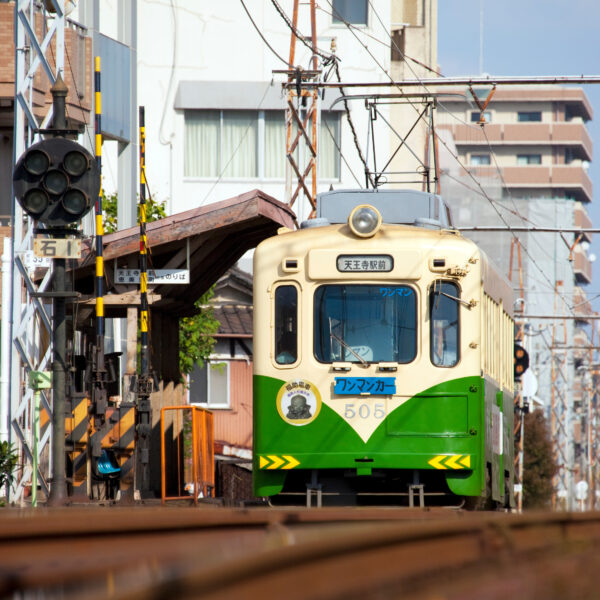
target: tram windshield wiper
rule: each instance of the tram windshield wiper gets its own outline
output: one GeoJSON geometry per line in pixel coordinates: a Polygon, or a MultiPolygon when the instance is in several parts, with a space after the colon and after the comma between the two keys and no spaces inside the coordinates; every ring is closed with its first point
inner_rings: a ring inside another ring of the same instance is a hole
{"type": "Polygon", "coordinates": [[[329,319],[329,329],[330,339],[333,339],[342,345],[346,349],[350,351],[363,365],[368,366],[367,361],[358,354],[352,347],[347,344],[344,340],[333,333],[332,329],[331,316],[329,319]]]}

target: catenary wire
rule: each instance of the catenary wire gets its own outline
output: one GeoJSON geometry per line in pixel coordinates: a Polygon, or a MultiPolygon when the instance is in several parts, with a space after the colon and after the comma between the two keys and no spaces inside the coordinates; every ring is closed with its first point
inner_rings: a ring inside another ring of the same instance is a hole
{"type": "Polygon", "coordinates": [[[255,29],[265,44],[278,59],[291,69],[292,67],[288,61],[283,58],[268,42],[265,37],[256,24],[244,2],[244,0],[240,0],[241,3],[247,15],[255,29]]]}
{"type": "MultiPolygon", "coordinates": [[[[462,163],[456,154],[454,154],[446,142],[439,136],[436,137],[460,166],[464,169],[467,174],[480,189],[483,195],[488,201],[503,223],[510,231],[510,227],[496,207],[491,199],[482,186],[462,163]]],[[[348,29],[367,52],[380,69],[382,70],[392,83],[394,83],[390,75],[368,48],[358,37],[351,28],[346,20],[341,19],[348,29]]],[[[532,256],[524,243],[523,245],[513,231],[512,236],[518,241],[532,263],[539,271],[547,282],[551,290],[555,287],[532,256]]],[[[418,112],[417,107],[408,98],[408,103],[418,112]]],[[[381,22],[381,20],[373,7],[369,2],[373,11],[381,22]]],[[[418,81],[419,79],[410,65],[408,65],[418,81]]],[[[331,7],[333,11],[333,6],[330,0],[326,0],[331,7]]],[[[425,90],[430,93],[426,85],[422,84],[425,90]]],[[[401,94],[404,94],[400,87],[397,86],[401,94]]]]}

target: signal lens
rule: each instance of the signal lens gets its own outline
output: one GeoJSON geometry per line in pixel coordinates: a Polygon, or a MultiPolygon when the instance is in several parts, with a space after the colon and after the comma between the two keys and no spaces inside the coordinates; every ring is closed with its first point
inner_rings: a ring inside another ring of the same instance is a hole
{"type": "Polygon", "coordinates": [[[89,160],[82,152],[76,151],[71,151],[66,154],[63,161],[63,166],[65,170],[70,176],[77,177],[83,175],[89,167],[89,160]]]}
{"type": "Polygon", "coordinates": [[[62,197],[62,204],[65,211],[72,215],[77,216],[82,215],[87,209],[89,205],[89,200],[86,194],[80,190],[76,189],[71,189],[62,197]]]}
{"type": "Polygon", "coordinates": [[[44,187],[50,194],[59,195],[63,194],[67,189],[69,181],[66,175],[61,171],[54,169],[50,169],[44,177],[43,183],[44,187]]]}
{"type": "Polygon", "coordinates": [[[49,155],[38,149],[28,152],[24,160],[23,165],[26,171],[30,174],[36,176],[40,176],[48,170],[50,163],[49,155]]]}
{"type": "Polygon", "coordinates": [[[371,237],[379,230],[382,220],[381,214],[372,205],[359,205],[352,210],[348,222],[350,228],[354,234],[360,237],[371,237]]]}
{"type": "Polygon", "coordinates": [[[23,198],[23,209],[29,214],[33,216],[41,215],[45,210],[49,203],[49,198],[45,191],[39,188],[35,188],[28,191],[23,198]]]}

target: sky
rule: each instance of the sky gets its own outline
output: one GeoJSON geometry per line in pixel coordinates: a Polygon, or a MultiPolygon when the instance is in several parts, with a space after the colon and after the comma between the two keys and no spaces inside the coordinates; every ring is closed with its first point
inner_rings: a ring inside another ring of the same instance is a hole
{"type": "MultiPolygon", "coordinates": [[[[438,62],[443,76],[480,75],[480,19],[483,10],[483,47],[482,58],[483,72],[495,76],[535,76],[600,75],[600,2],[596,0],[438,0],[438,62]]],[[[583,86],[592,105],[594,117],[587,125],[594,147],[593,159],[588,171],[593,183],[594,201],[586,207],[595,228],[600,228],[600,84],[583,86]]],[[[594,237],[590,251],[598,257],[593,264],[593,282],[584,288],[590,298],[600,293],[600,233],[594,237]]],[[[600,310],[600,297],[594,301],[594,310],[600,310]]]]}

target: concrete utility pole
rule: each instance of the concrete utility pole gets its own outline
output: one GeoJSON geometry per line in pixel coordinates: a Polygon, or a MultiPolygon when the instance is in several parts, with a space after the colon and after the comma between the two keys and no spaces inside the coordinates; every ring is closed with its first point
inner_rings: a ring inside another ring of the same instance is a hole
{"type": "MultiPolygon", "coordinates": [[[[52,479],[48,501],[48,505],[57,506],[65,504],[67,497],[65,459],[65,435],[66,355],[66,299],[64,295],[67,289],[66,282],[66,258],[56,258],[53,262],[53,351],[52,376],[52,392],[53,402],[52,423],[53,427],[52,446],[52,479]]],[[[66,130],[66,98],[68,90],[60,74],[51,90],[53,98],[53,128],[57,130],[66,130]]]]}

